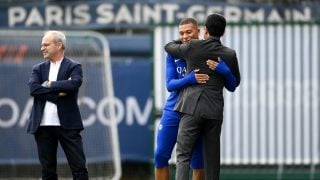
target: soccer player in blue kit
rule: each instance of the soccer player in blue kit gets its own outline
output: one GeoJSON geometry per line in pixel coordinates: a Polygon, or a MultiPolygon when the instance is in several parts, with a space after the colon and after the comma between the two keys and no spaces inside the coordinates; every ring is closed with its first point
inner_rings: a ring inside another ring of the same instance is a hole
{"type": "MultiPolygon", "coordinates": [[[[155,180],[169,180],[169,166],[168,162],[171,156],[177,137],[180,119],[180,113],[176,112],[173,110],[178,98],[180,90],[186,87],[199,83],[205,83],[210,77],[206,74],[199,74],[196,69],[190,73],[185,75],[187,69],[185,60],[172,57],[169,53],[166,57],[166,82],[167,90],[171,93],[167,99],[158,129],[157,136],[157,141],[155,153],[155,180]]],[[[200,30],[199,29],[197,21],[192,18],[186,18],[181,21],[179,25],[179,30],[180,40],[182,43],[186,43],[193,39],[198,39],[200,30]]],[[[236,80],[227,65],[222,60],[216,61],[212,60],[208,60],[207,65],[208,63],[209,68],[223,75],[225,79],[225,87],[230,91],[234,91],[236,84],[236,80]]],[[[204,175],[203,170],[204,166],[203,162],[202,145],[201,138],[197,142],[192,155],[191,166],[193,170],[193,180],[204,180],[204,175]]]]}

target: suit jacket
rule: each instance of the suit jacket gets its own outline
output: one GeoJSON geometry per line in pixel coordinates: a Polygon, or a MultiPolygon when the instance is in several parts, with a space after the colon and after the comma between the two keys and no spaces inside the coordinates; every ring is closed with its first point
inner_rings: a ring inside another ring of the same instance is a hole
{"type": "Polygon", "coordinates": [[[65,56],[61,63],[57,78],[57,81],[53,81],[50,88],[42,87],[41,85],[43,82],[48,80],[50,65],[50,61],[46,61],[33,66],[32,73],[28,84],[30,91],[30,95],[34,97],[33,105],[27,129],[27,133],[35,133],[39,126],[43,116],[43,113],[46,101],[49,101],[57,105],[58,116],[60,121],[61,126],[66,129],[83,129],[83,126],[79,109],[77,102],[78,95],[78,91],[82,83],[82,69],[81,64],[66,57],[65,56]],[[59,97],[60,92],[68,93],[66,94],[68,95],[59,97]]]}
{"type": "Polygon", "coordinates": [[[185,88],[181,93],[178,101],[175,107],[175,110],[182,113],[193,115],[196,109],[199,109],[201,117],[209,119],[214,119],[223,120],[223,112],[224,102],[223,97],[224,77],[210,69],[206,63],[207,59],[216,59],[219,57],[224,60],[237,80],[237,87],[240,83],[240,74],[237,57],[235,51],[221,44],[220,38],[216,37],[210,37],[206,40],[192,40],[188,43],[182,44],[176,41],[171,42],[165,45],[165,50],[173,56],[180,58],[185,59],[187,63],[187,73],[195,69],[200,69],[199,73],[205,73],[209,75],[210,79],[204,84],[198,84],[185,88]]]}

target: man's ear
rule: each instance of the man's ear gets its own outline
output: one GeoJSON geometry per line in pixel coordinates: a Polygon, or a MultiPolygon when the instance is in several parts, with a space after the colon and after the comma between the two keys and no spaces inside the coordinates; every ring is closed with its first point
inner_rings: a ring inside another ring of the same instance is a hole
{"type": "Polygon", "coordinates": [[[204,37],[206,40],[208,36],[209,38],[209,33],[207,27],[205,27],[204,37]]]}
{"type": "Polygon", "coordinates": [[[63,45],[60,41],[59,44],[59,49],[63,49],[63,45]]]}

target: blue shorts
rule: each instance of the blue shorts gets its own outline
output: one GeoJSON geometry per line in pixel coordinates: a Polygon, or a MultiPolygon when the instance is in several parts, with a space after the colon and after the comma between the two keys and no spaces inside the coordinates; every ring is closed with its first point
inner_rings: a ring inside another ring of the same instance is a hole
{"type": "MultiPolygon", "coordinates": [[[[165,121],[171,121],[172,123],[172,119],[167,119],[163,116],[162,118],[159,125],[157,135],[157,141],[154,160],[155,162],[155,167],[158,168],[166,167],[169,165],[168,162],[170,158],[176,142],[178,131],[178,123],[175,124],[162,122],[165,121]]],[[[191,168],[196,169],[203,169],[204,167],[203,159],[202,144],[202,140],[203,139],[199,138],[196,143],[196,145],[192,155],[191,164],[191,168]]]]}

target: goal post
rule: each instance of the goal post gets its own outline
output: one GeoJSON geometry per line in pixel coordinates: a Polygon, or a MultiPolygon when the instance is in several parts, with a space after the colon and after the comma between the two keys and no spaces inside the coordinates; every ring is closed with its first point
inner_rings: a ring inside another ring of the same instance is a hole
{"type": "MultiPolygon", "coordinates": [[[[78,102],[83,120],[85,128],[82,132],[84,148],[87,160],[88,168],[90,179],[120,179],[121,175],[121,164],[118,133],[115,112],[114,92],[109,45],[107,38],[100,33],[89,31],[62,31],[66,34],[67,43],[65,53],[66,56],[81,63],[83,71],[83,83],[79,91],[79,98],[78,102]]],[[[33,65],[44,61],[40,49],[41,42],[45,31],[15,31],[11,30],[7,31],[0,30],[0,83],[2,84],[0,88],[0,130],[1,142],[3,146],[0,151],[0,169],[1,171],[0,178],[19,178],[23,179],[30,178],[39,178],[40,170],[37,154],[36,146],[32,135],[28,135],[25,129],[32,104],[32,98],[29,94],[27,84],[33,65]]],[[[64,154],[59,145],[58,152],[58,175],[62,178],[70,178],[71,174],[64,154]]]]}

